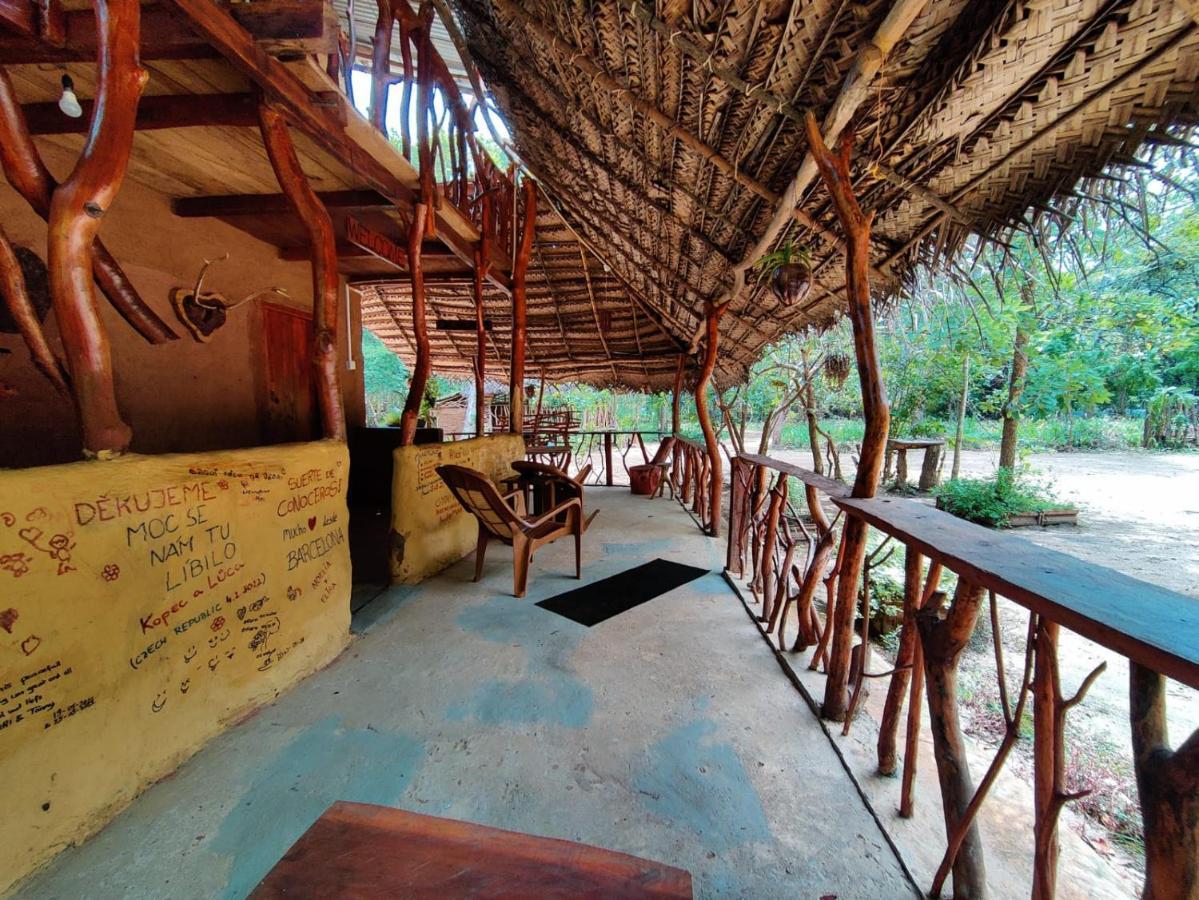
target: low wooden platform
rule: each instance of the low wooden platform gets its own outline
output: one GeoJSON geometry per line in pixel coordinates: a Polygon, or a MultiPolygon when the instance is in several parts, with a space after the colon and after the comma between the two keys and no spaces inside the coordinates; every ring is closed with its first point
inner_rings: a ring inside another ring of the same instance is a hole
{"type": "Polygon", "coordinates": [[[1153,670],[1199,690],[1199,600],[1035,544],[1016,535],[993,531],[914,500],[833,498],[836,505],[971,580],[1034,611],[1044,613],[1062,625],[1153,670]]]}
{"type": "Polygon", "coordinates": [[[308,829],[250,895],[255,900],[271,898],[466,898],[533,897],[544,898],[692,898],[691,876],[688,872],[632,856],[569,841],[538,837],[371,804],[336,802],[308,829]]]}

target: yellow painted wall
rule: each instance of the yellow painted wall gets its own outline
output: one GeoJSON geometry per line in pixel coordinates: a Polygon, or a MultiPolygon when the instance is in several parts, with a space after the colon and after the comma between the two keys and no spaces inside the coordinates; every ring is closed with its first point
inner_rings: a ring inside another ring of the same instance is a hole
{"type": "Polygon", "coordinates": [[[253,449],[150,457],[132,455],[113,460],[0,472],[0,784],[4,784],[4,807],[0,822],[0,892],[62,848],[93,833],[146,786],[169,773],[222,728],[333,659],[348,642],[350,575],[346,481],[349,457],[342,443],[316,442],[253,449]]]}
{"type": "Polygon", "coordinates": [[[503,434],[447,443],[402,447],[395,449],[392,497],[392,550],[391,567],[393,583],[417,583],[444,569],[474,550],[477,540],[477,521],[460,506],[434,469],[443,464],[461,465],[481,471],[495,481],[512,475],[511,461],[525,458],[523,437],[517,435],[503,434]]]}

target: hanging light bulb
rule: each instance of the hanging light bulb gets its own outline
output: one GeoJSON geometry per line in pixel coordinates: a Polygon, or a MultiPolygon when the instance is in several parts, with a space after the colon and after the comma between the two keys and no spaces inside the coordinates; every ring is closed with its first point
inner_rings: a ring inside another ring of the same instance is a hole
{"type": "Polygon", "coordinates": [[[80,118],[83,114],[83,110],[73,88],[73,82],[69,75],[65,74],[62,77],[62,93],[57,105],[62,113],[71,118],[80,118]]]}

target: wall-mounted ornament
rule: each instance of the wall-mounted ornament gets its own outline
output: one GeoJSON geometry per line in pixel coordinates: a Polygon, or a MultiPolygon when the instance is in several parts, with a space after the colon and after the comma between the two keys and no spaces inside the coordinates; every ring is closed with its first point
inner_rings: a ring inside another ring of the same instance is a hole
{"type": "Polygon", "coordinates": [[[207,342],[219,328],[225,324],[229,311],[268,294],[275,294],[285,297],[289,296],[286,290],[276,287],[269,287],[256,291],[237,301],[228,301],[218,293],[201,290],[208,268],[214,263],[227,260],[230,254],[226,253],[216,260],[205,260],[193,288],[176,288],[171,291],[170,299],[177,317],[194,339],[200,342],[207,342]]]}

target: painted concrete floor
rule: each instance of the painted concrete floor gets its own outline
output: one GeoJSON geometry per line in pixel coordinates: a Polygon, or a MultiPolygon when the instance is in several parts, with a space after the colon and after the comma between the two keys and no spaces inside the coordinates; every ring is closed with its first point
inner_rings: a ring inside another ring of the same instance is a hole
{"type": "Polygon", "coordinates": [[[511,556],[506,547],[492,547],[483,582],[473,585],[470,557],[421,587],[390,589],[355,617],[359,638],[338,661],[204,748],[170,778],[152,787],[95,838],[63,853],[17,892],[24,898],[242,898],[328,805],[338,799],[376,803],[616,849],[689,869],[699,897],[908,898],[915,894],[809,710],[781,672],[720,574],[724,543],[704,537],[684,511],[671,501],[633,498],[623,489],[595,489],[587,504],[602,511],[584,541],[584,581],[597,580],[658,557],[708,568],[712,573],[590,629],[534,606],[537,601],[574,588],[571,541],[544,548],[534,562],[527,598],[511,597],[511,556]]]}

